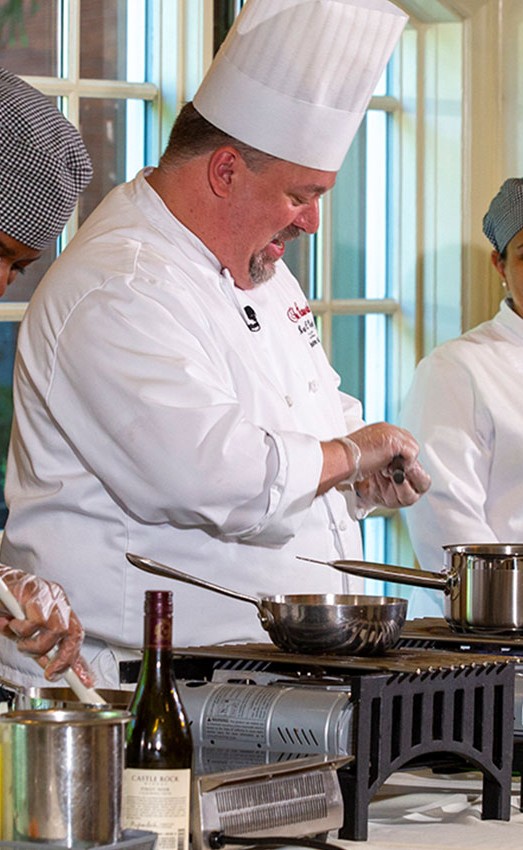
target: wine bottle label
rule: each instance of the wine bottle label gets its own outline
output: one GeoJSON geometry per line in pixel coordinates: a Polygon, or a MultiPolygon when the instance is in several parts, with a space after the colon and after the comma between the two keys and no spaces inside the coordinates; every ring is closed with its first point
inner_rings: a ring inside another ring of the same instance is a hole
{"type": "Polygon", "coordinates": [[[190,769],[176,770],[149,770],[126,768],[123,773],[122,802],[122,828],[151,831],[159,834],[155,850],[189,850],[189,826],[191,774],[190,769]]]}

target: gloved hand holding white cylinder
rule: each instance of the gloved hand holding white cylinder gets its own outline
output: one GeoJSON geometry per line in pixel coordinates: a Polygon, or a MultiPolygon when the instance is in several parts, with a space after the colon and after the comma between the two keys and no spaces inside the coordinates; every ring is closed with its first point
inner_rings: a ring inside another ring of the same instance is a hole
{"type": "Polygon", "coordinates": [[[17,618],[9,612],[5,603],[0,603],[0,633],[6,637],[17,641],[17,647],[21,651],[32,655],[43,668],[45,677],[51,681],[60,678],[68,668],[72,669],[84,685],[89,688],[94,684],[87,664],[80,655],[84,632],[82,625],[72,609],[66,594],[61,585],[44,580],[34,575],[9,566],[0,565],[0,578],[19,605],[26,619],[17,618]],[[55,651],[48,657],[51,650],[55,651]]]}

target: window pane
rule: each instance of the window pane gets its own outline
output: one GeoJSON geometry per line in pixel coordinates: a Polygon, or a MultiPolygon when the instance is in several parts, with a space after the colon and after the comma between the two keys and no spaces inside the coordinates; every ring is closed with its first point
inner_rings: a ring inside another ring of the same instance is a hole
{"type": "Polygon", "coordinates": [[[364,351],[365,371],[364,400],[365,417],[368,422],[380,421],[385,419],[386,401],[387,393],[386,354],[388,317],[381,314],[370,314],[365,317],[365,347],[364,351]]]}
{"type": "Polygon", "coordinates": [[[2,52],[2,65],[14,73],[21,75],[60,76],[58,49],[59,36],[57,7],[60,0],[46,0],[40,3],[33,0],[22,0],[18,3],[1,3],[0,14],[0,45],[2,52]]]}
{"type": "Polygon", "coordinates": [[[14,358],[19,323],[8,322],[0,323],[0,527],[4,526],[7,513],[4,497],[5,471],[8,445],[11,427],[12,409],[12,377],[14,358]]]}
{"type": "Polygon", "coordinates": [[[366,118],[360,128],[339,171],[335,187],[332,192],[332,292],[334,299],[360,298],[365,297],[365,232],[366,228],[365,207],[366,140],[367,124],[366,118]]]}
{"type": "Polygon", "coordinates": [[[81,9],[80,77],[91,79],[110,79],[142,83],[145,79],[146,0],[82,0],[81,9]]]}
{"type": "Polygon", "coordinates": [[[306,234],[302,234],[299,238],[286,243],[285,254],[285,262],[298,280],[307,298],[314,298],[318,296],[314,289],[315,277],[314,268],[315,238],[306,234]]]}
{"type": "Polygon", "coordinates": [[[387,201],[387,172],[386,147],[387,116],[385,112],[371,112],[367,113],[366,156],[366,237],[365,244],[366,254],[365,295],[369,298],[382,298],[386,296],[386,260],[387,232],[386,223],[387,201]]]}
{"type": "Polygon", "coordinates": [[[388,76],[389,78],[388,67],[384,69],[382,74],[374,91],[374,95],[379,96],[383,96],[388,94],[388,76]]]}
{"type": "Polygon", "coordinates": [[[137,170],[144,165],[144,147],[145,105],[142,101],[114,99],[83,98],[80,103],[80,131],[94,164],[94,174],[91,182],[79,199],[79,222],[83,221],[106,194],[115,186],[134,176],[137,170]]]}
{"type": "Polygon", "coordinates": [[[214,0],[213,7],[213,20],[214,24],[213,37],[213,53],[216,53],[221,45],[236,16],[239,12],[243,4],[242,0],[214,0]]]}
{"type": "Polygon", "coordinates": [[[321,273],[322,257],[324,246],[322,235],[321,224],[324,214],[323,198],[319,198],[318,204],[319,208],[320,227],[317,233],[308,235],[302,232],[299,238],[286,243],[285,261],[300,283],[306,297],[311,300],[324,298],[324,281],[321,273]]]}
{"type": "Polygon", "coordinates": [[[366,316],[344,315],[333,315],[332,320],[332,364],[341,377],[341,389],[362,401],[364,417],[368,422],[384,420],[385,414],[386,362],[385,358],[386,344],[387,316],[379,314],[371,314],[366,316]]]}
{"type": "Polygon", "coordinates": [[[387,198],[387,113],[369,111],[361,126],[338,175],[332,198],[332,229],[333,251],[332,264],[333,274],[332,289],[334,298],[386,298],[387,198]]]}
{"type": "Polygon", "coordinates": [[[332,320],[332,364],[341,377],[341,390],[363,400],[365,382],[364,361],[365,318],[361,316],[345,315],[333,315],[332,320]]]}

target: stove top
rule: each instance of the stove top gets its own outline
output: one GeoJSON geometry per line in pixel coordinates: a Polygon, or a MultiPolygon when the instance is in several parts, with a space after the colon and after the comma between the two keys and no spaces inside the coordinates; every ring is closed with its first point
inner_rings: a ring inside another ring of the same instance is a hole
{"type": "Polygon", "coordinates": [[[519,633],[498,635],[490,633],[460,633],[453,631],[444,619],[427,617],[407,621],[403,628],[396,648],[427,649],[445,648],[457,652],[504,655],[509,655],[523,658],[523,634],[519,633]]]}
{"type": "MultiPolygon", "coordinates": [[[[355,760],[347,771],[340,771],[345,810],[345,823],[338,837],[361,841],[367,838],[368,806],[376,790],[393,772],[413,764],[439,768],[470,763],[483,772],[483,819],[509,819],[514,742],[514,687],[518,656],[502,652],[511,639],[494,639],[496,650],[488,654],[482,651],[484,645],[452,633],[444,620],[413,621],[404,627],[405,642],[414,642],[413,646],[398,645],[381,656],[313,655],[286,653],[269,642],[183,647],[173,649],[173,663],[177,677],[192,687],[191,678],[216,683],[216,673],[225,674],[227,687],[245,688],[239,699],[242,724],[258,718],[261,705],[288,693],[294,702],[277,713],[271,707],[270,716],[280,737],[296,727],[298,715],[314,691],[299,690],[299,686],[317,688],[320,696],[341,704],[346,690],[349,698],[352,749],[355,760]],[[252,688],[253,672],[272,678],[270,688],[252,688]],[[438,638],[451,638],[434,648],[434,628],[438,638]],[[253,702],[254,714],[246,708],[253,702]],[[275,692],[283,679],[284,688],[275,692]]],[[[208,704],[215,706],[218,690],[215,683],[208,704]]],[[[230,694],[225,693],[228,713],[232,712],[230,694]]],[[[313,713],[305,711],[308,729],[313,713]]],[[[203,721],[207,715],[201,711],[195,713],[203,721]]],[[[523,640],[517,648],[523,659],[523,640]]]]}
{"type": "MultiPolygon", "coordinates": [[[[298,666],[302,669],[317,671],[321,669],[335,669],[341,673],[350,671],[417,674],[428,672],[447,670],[454,670],[465,667],[483,666],[494,663],[519,661],[519,657],[502,653],[487,656],[478,648],[477,652],[467,652],[466,657],[459,651],[459,646],[450,645],[446,648],[406,647],[393,648],[382,655],[370,656],[336,655],[314,655],[285,652],[269,643],[244,643],[208,646],[177,647],[174,651],[175,657],[185,657],[215,659],[223,661],[248,661],[272,664],[298,666]]],[[[417,632],[406,640],[418,639],[417,632]]],[[[523,658],[523,641],[520,652],[523,658]]]]}

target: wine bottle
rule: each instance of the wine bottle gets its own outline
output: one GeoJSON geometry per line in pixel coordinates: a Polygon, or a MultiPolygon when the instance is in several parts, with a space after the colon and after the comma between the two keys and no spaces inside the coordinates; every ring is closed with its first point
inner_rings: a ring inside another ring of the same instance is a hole
{"type": "Polygon", "coordinates": [[[155,850],[188,850],[191,774],[193,748],[189,724],[178,693],[172,667],[172,593],[164,591],[147,591],[145,595],[143,657],[136,689],[130,704],[131,719],[127,728],[122,800],[122,823],[125,828],[152,831],[159,835],[155,850]]]}

